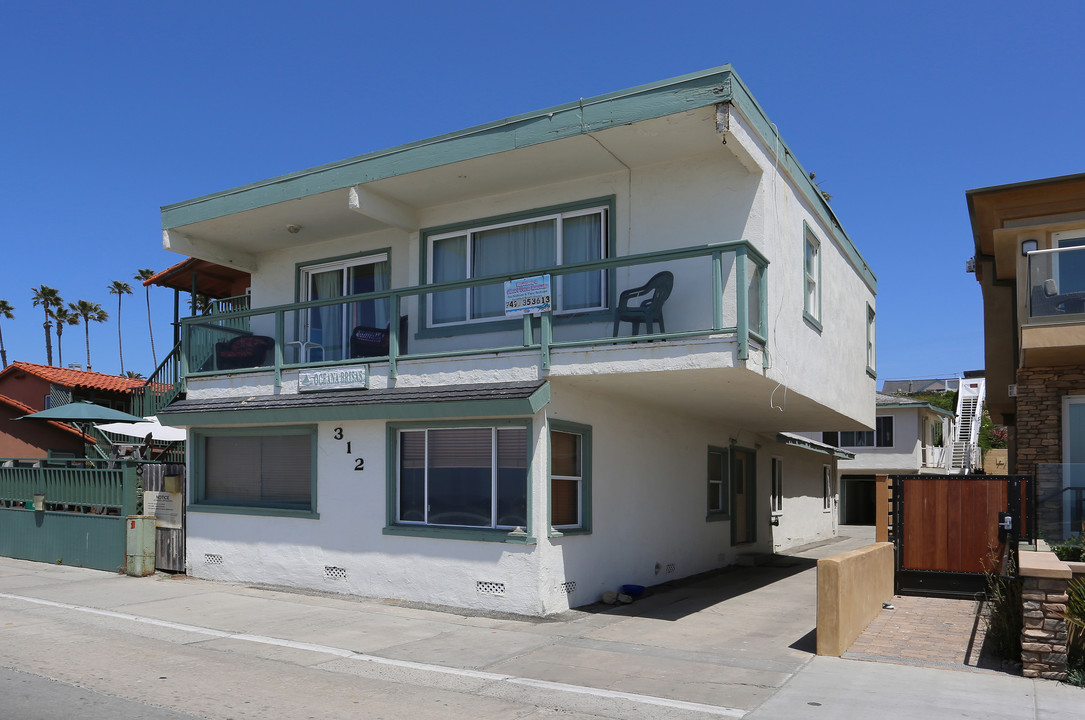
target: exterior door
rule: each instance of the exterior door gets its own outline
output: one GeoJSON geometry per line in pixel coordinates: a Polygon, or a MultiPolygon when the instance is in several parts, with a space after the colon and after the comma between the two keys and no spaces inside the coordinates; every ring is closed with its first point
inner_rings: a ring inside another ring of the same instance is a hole
{"type": "MultiPolygon", "coordinates": [[[[301,345],[307,350],[307,357],[298,361],[305,362],[344,360],[350,356],[348,342],[353,327],[384,329],[388,327],[388,300],[381,299],[316,307],[309,310],[301,345]]],[[[303,300],[312,301],[343,297],[388,289],[389,265],[387,255],[382,253],[349,261],[308,267],[303,270],[303,300]]]]}
{"type": "Polygon", "coordinates": [[[731,539],[732,545],[751,543],[756,540],[756,453],[749,450],[732,448],[733,473],[731,508],[731,539]]]}
{"type": "Polygon", "coordinates": [[[1058,536],[1063,538],[1085,531],[1085,396],[1066,396],[1064,400],[1063,434],[1062,503],[1062,531],[1058,536]]]}

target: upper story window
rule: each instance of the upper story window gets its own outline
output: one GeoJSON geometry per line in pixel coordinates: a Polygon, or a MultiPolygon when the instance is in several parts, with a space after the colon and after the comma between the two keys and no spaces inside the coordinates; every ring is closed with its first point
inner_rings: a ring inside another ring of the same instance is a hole
{"type": "Polygon", "coordinates": [[[836,447],[855,448],[882,447],[893,447],[894,425],[892,416],[878,416],[876,420],[876,427],[874,431],[853,431],[829,432],[823,433],[823,442],[836,447]]]}
{"type": "Polygon", "coordinates": [[[820,329],[821,322],[821,244],[810,228],[804,222],[804,317],[820,329]]]}
{"type": "MultiPolygon", "coordinates": [[[[480,222],[478,226],[459,226],[453,230],[424,234],[428,283],[442,283],[494,275],[517,275],[528,276],[541,269],[607,258],[609,205],[599,206],[542,212],[535,216],[521,216],[505,221],[480,222]]],[[[435,293],[428,297],[430,325],[450,325],[504,319],[504,289],[502,283],[435,293]]],[[[604,309],[606,305],[606,274],[602,270],[554,277],[555,313],[570,313],[604,309]]]]}
{"type": "MultiPolygon", "coordinates": [[[[300,317],[295,340],[288,343],[298,353],[296,358],[286,358],[297,362],[311,362],[341,360],[351,357],[349,341],[354,329],[386,330],[389,326],[389,301],[385,298],[328,305],[311,308],[300,317]]],[[[323,300],[386,290],[390,289],[390,273],[388,252],[380,252],[371,254],[331,260],[299,267],[299,299],[303,301],[323,300]]]]}

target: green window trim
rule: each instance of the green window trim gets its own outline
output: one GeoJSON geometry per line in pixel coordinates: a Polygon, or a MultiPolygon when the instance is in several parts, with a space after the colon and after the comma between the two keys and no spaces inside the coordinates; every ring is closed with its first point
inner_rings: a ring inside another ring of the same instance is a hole
{"type": "Polygon", "coordinates": [[[524,418],[471,419],[424,422],[389,422],[386,427],[386,524],[382,531],[383,535],[473,541],[501,542],[519,544],[535,544],[537,540],[533,532],[532,499],[532,464],[533,448],[532,419],[524,418]],[[502,528],[455,526],[399,522],[398,517],[400,466],[400,431],[469,428],[505,428],[520,427],[525,429],[527,437],[526,478],[526,526],[519,532],[502,528]]]}
{"type": "Polygon", "coordinates": [[[592,426],[562,420],[550,419],[548,423],[547,440],[548,445],[547,460],[547,519],[548,537],[555,538],[567,536],[592,534],[592,426]],[[553,506],[552,467],[552,446],[550,434],[554,431],[580,436],[581,472],[579,484],[580,490],[580,527],[562,527],[556,530],[551,523],[551,510],[553,506]]]}
{"type": "Polygon", "coordinates": [[[875,314],[874,308],[868,302],[866,305],[866,349],[867,353],[866,372],[873,379],[877,379],[876,364],[876,337],[875,314]]]}
{"type": "Polygon", "coordinates": [[[725,448],[711,445],[707,447],[706,460],[707,506],[706,522],[730,521],[731,517],[730,498],[731,494],[730,481],[730,452],[725,448]],[[719,455],[719,479],[714,479],[712,471],[712,455],[719,455]],[[718,498],[719,508],[713,509],[713,498],[718,498]],[[713,488],[716,484],[719,488],[713,488]]]}
{"type": "Polygon", "coordinates": [[[319,519],[317,499],[317,429],[315,425],[287,425],[219,428],[195,428],[191,430],[193,461],[193,478],[187,510],[191,512],[199,512],[307,519],[319,519]],[[206,486],[206,439],[210,437],[272,437],[286,435],[308,435],[310,440],[310,499],[308,508],[279,506],[262,503],[227,503],[205,500],[206,486]]]}
{"type": "MultiPolygon", "coordinates": [[[[419,287],[432,284],[429,276],[432,270],[430,255],[431,239],[461,231],[465,233],[491,226],[530,221],[545,216],[557,216],[597,208],[604,210],[604,259],[615,257],[616,243],[615,196],[612,195],[465,221],[422,229],[419,234],[419,287]]],[[[419,317],[417,337],[421,339],[493,332],[514,331],[523,327],[522,319],[489,318],[437,324],[431,324],[428,295],[419,295],[418,309],[419,317]]],[[[603,290],[603,308],[555,312],[554,321],[558,322],[562,319],[571,322],[588,322],[610,317],[616,298],[614,270],[605,271],[605,286],[603,290]]]]}
{"type": "Polygon", "coordinates": [[[823,296],[822,275],[822,243],[808,223],[804,219],[803,226],[803,293],[804,303],[803,318],[819,332],[823,331],[822,320],[822,300],[823,296]]]}

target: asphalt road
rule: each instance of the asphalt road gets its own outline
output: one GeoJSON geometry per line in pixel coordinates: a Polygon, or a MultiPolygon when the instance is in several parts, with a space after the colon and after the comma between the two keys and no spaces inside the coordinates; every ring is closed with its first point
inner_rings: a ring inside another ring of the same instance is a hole
{"type": "Polygon", "coordinates": [[[71,718],[82,720],[192,720],[198,716],[137,702],[16,670],[0,667],[0,720],[67,720],[71,718]]]}

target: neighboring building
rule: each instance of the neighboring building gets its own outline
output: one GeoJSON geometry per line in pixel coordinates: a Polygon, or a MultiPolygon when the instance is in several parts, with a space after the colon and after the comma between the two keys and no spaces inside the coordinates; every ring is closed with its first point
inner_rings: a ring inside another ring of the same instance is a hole
{"type": "Polygon", "coordinates": [[[74,401],[87,400],[119,410],[129,411],[132,389],[144,387],[145,381],[70,368],[64,368],[15,361],[0,373],[0,458],[83,457],[83,434],[76,428],[65,423],[31,421],[7,422],[12,419],[74,401]]]}
{"type": "Polygon", "coordinates": [[[966,195],[975,244],[974,269],[983,294],[988,407],[993,423],[1007,425],[1010,473],[1036,474],[1038,485],[1038,530],[1046,539],[1063,539],[1071,532],[1081,532],[1085,499],[1085,355],[1085,173],[967,191],[966,195]]]}
{"type": "Polygon", "coordinates": [[[541,615],[589,603],[624,584],[651,585],[733,564],[741,554],[766,553],[835,535],[833,476],[844,452],[791,433],[832,427],[860,431],[874,426],[876,279],[812,181],[734,72],[724,67],[515,117],[162,208],[165,247],[249,274],[251,309],[182,319],[182,366],[188,394],[158,414],[189,432],[188,570],[191,575],[541,615]],[[519,310],[550,302],[532,318],[519,310]]]}
{"type": "Polygon", "coordinates": [[[818,436],[824,443],[855,453],[853,458],[840,460],[838,464],[841,524],[875,524],[875,481],[877,475],[911,474],[946,474],[950,469],[952,440],[954,436],[954,413],[936,407],[925,401],[883,393],[876,394],[876,417],[874,430],[824,432],[818,436]]]}

